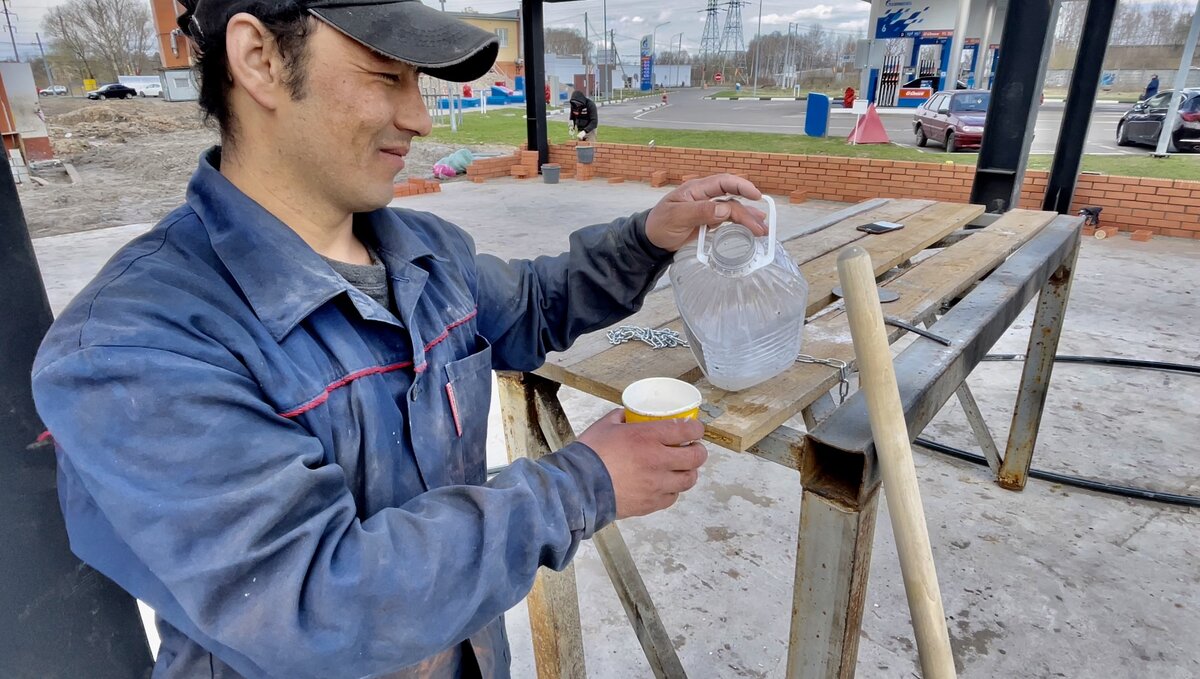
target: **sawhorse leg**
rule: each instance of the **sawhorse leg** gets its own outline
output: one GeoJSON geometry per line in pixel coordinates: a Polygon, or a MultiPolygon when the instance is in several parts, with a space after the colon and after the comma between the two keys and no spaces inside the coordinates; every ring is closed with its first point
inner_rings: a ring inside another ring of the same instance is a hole
{"type": "MultiPolygon", "coordinates": [[[[540,571],[537,582],[549,591],[550,597],[536,597],[538,584],[530,595],[529,607],[539,679],[585,676],[577,596],[573,568],[569,567],[560,574],[540,571]],[[571,667],[570,673],[554,669],[571,667]],[[573,661],[577,649],[578,662],[573,661]]],[[[671,641],[617,526],[613,523],[595,534],[593,541],[654,674],[657,679],[685,679],[686,675],[671,641]]],[[[521,456],[521,449],[514,443],[523,441],[530,451],[538,450],[536,457],[564,447],[574,440],[574,434],[557,398],[558,384],[531,374],[500,373],[501,399],[510,459],[521,456]]]]}
{"type": "MultiPolygon", "coordinates": [[[[800,520],[786,676],[790,679],[849,679],[855,674],[860,629],[863,616],[878,501],[878,484],[864,489],[861,473],[846,475],[836,468],[837,461],[813,459],[806,445],[805,436],[787,427],[781,427],[747,451],[802,474],[800,520]]],[[[820,422],[829,402],[804,411],[806,422],[811,428],[820,422]]]]}
{"type": "Polygon", "coordinates": [[[1026,484],[1054,365],[1064,320],[1079,247],[1077,240],[1071,253],[1043,287],[1039,296],[1005,454],[998,476],[998,485],[1011,490],[1022,490],[1026,484]]]}
{"type": "Polygon", "coordinates": [[[804,488],[802,496],[791,627],[787,665],[787,679],[848,679],[854,676],[869,573],[878,496],[877,489],[855,507],[804,488]]]}
{"type": "MultiPolygon", "coordinates": [[[[538,679],[585,679],[586,673],[574,566],[570,563],[562,572],[540,569],[527,601],[532,635],[538,679]]],[[[510,462],[520,457],[535,459],[552,452],[543,435],[537,419],[533,389],[521,373],[498,373],[498,379],[504,432],[510,462]]]]}

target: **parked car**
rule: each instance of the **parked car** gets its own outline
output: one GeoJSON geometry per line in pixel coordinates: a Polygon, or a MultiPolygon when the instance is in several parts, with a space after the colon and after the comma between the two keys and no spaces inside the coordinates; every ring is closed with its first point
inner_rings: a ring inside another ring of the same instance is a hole
{"type": "Polygon", "coordinates": [[[125,99],[131,97],[137,96],[137,91],[133,88],[117,83],[103,85],[96,90],[87,92],[86,97],[91,100],[112,99],[125,99]]]}
{"type": "Polygon", "coordinates": [[[1171,90],[1164,91],[1133,106],[1119,121],[1116,132],[1117,143],[1122,146],[1143,145],[1156,146],[1173,96],[1179,101],[1179,113],[1172,135],[1173,145],[1180,151],[1200,152],[1200,88],[1188,88],[1177,93],[1171,90]]]}
{"type": "Polygon", "coordinates": [[[140,88],[139,93],[140,97],[162,97],[162,87],[160,83],[150,83],[140,88]]]}
{"type": "Polygon", "coordinates": [[[963,148],[977,148],[981,145],[983,132],[991,95],[989,91],[981,90],[938,91],[916,111],[913,122],[917,145],[924,148],[930,140],[943,144],[947,152],[954,152],[963,148]]]}
{"type": "Polygon", "coordinates": [[[64,96],[69,94],[67,87],[62,85],[57,85],[51,86],[39,90],[39,96],[64,96]]]}

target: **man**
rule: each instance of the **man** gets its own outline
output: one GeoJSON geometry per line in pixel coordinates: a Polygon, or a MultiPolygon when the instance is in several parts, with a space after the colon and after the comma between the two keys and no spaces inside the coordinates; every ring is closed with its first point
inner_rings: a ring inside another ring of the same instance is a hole
{"type": "Polygon", "coordinates": [[[572,86],[568,86],[568,90],[571,92],[569,100],[570,111],[569,118],[572,135],[581,141],[595,141],[598,124],[598,118],[597,107],[592,100],[572,86]]]}
{"type": "Polygon", "coordinates": [[[1157,95],[1159,88],[1159,75],[1154,74],[1146,87],[1142,100],[1146,100],[1157,95]]]}
{"type": "Polygon", "coordinates": [[[650,211],[575,232],[564,255],[506,263],[478,254],[466,232],[428,213],[385,209],[413,138],[430,132],[430,121],[416,82],[419,72],[464,82],[484,75],[497,54],[496,38],[412,0],[188,1],[179,25],[197,45],[201,106],[220,124],[222,145],[203,154],[184,205],[118,253],[62,314],[46,337],[33,370],[34,400],[57,445],[60,500],[74,552],[155,610],[161,640],[154,678],[508,677],[509,655],[502,614],[526,595],[539,567],[565,568],[581,541],[615,519],[663,510],[694,483],[705,455],[697,422],[625,424],[617,410],[586,429],[577,442],[537,461],[521,460],[487,482],[485,446],[492,369],[531,370],[582,334],[610,325],[638,308],[675,251],[702,225],[735,220],[765,234],[761,212],[708,199],[728,192],[758,199],[755,187],[730,175],[699,180],[676,189],[650,211]]]}

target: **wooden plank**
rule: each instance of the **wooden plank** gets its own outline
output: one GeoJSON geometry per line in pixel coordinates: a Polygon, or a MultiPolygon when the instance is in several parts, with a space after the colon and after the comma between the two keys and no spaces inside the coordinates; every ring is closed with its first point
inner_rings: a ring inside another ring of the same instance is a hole
{"type": "MultiPolygon", "coordinates": [[[[527,601],[531,626],[538,679],[586,679],[586,673],[574,566],[570,563],[562,572],[540,568],[527,601]]],[[[509,461],[525,456],[535,459],[551,452],[538,423],[533,391],[526,377],[518,373],[498,373],[500,404],[509,461]]]]}
{"type": "MultiPolygon", "coordinates": [[[[929,230],[942,234],[942,219],[961,226],[982,212],[980,207],[948,204],[934,204],[930,201],[900,200],[861,213],[818,232],[797,237],[784,246],[801,262],[800,270],[810,284],[807,314],[811,315],[833,300],[832,289],[836,284],[836,271],[832,279],[824,275],[837,253],[837,248],[856,242],[869,235],[857,230],[856,226],[873,221],[906,220],[905,237],[890,239],[887,243],[901,245],[917,242],[923,247],[934,241],[919,234],[929,230]]],[[[669,376],[691,382],[701,378],[703,374],[689,350],[662,351],[636,341],[612,348],[603,333],[594,333],[586,339],[586,349],[573,348],[539,370],[537,374],[615,402],[626,385],[646,376],[669,376]],[[591,351],[592,355],[581,358],[583,351],[591,351]]],[[[653,293],[641,311],[619,324],[671,329],[683,333],[683,327],[670,288],[653,293]]]]}
{"type": "MultiPolygon", "coordinates": [[[[900,293],[900,300],[886,305],[887,313],[913,322],[936,310],[942,302],[954,298],[989,272],[1054,219],[1053,213],[1016,210],[971,237],[937,253],[885,284],[885,288],[900,293]]],[[[702,379],[695,383],[705,397],[706,438],[734,450],[744,450],[764,437],[837,384],[837,370],[823,365],[798,364],[784,373],[753,389],[740,392],[724,392],[702,379]]],[[[835,312],[806,325],[804,353],[823,358],[833,358],[853,362],[853,348],[843,312],[835,312]]],[[[889,329],[894,340],[904,331],[889,329]]]]}
{"type": "MultiPolygon", "coordinates": [[[[858,225],[875,221],[903,221],[934,204],[931,200],[893,200],[856,214],[825,228],[800,235],[784,243],[785,249],[801,264],[851,243],[868,235],[855,229],[858,225]]],[[[579,338],[568,351],[548,355],[545,368],[538,372],[544,376],[566,384],[566,371],[558,369],[571,367],[610,349],[604,330],[579,338]]],[[[670,287],[649,293],[640,311],[613,326],[628,325],[660,328],[680,318],[670,287]]]]}
{"type": "MultiPolygon", "coordinates": [[[[651,597],[615,522],[598,532],[592,539],[654,674],[657,679],[685,679],[686,675],[669,634],[663,624],[651,597]]],[[[555,394],[558,385],[543,379],[533,390],[537,417],[548,446],[557,451],[576,439],[573,430],[555,394]]]]}
{"type": "MultiPolygon", "coordinates": [[[[874,270],[877,276],[897,266],[968,223],[983,213],[983,206],[940,203],[929,207],[907,219],[904,229],[890,233],[873,235],[856,242],[870,253],[874,270]]],[[[826,254],[809,263],[811,267],[803,272],[810,286],[808,314],[813,314],[837,300],[831,291],[839,284],[836,262],[839,251],[826,254]]]]}

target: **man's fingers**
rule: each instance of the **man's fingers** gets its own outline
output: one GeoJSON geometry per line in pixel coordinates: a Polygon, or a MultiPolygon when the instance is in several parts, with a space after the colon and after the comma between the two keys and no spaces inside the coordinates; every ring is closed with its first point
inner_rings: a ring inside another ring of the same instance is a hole
{"type": "Polygon", "coordinates": [[[683,472],[695,470],[704,464],[708,456],[707,450],[702,443],[694,443],[690,445],[677,447],[666,447],[660,450],[656,460],[658,468],[674,472],[683,472]]]}
{"type": "Polygon", "coordinates": [[[744,205],[735,201],[727,203],[732,206],[731,216],[728,221],[743,225],[748,228],[758,236],[764,236],[768,234],[769,230],[766,220],[767,215],[762,211],[752,207],[744,205]]]}
{"type": "Polygon", "coordinates": [[[699,179],[688,183],[684,189],[689,200],[704,200],[727,195],[740,196],[754,201],[761,200],[763,194],[750,181],[731,174],[720,174],[699,179]]]}
{"type": "Polygon", "coordinates": [[[700,440],[704,433],[704,425],[696,420],[689,420],[676,419],[651,422],[644,425],[653,440],[666,446],[678,446],[700,440]]]}
{"type": "Polygon", "coordinates": [[[624,423],[624,409],[614,409],[607,413],[597,421],[598,423],[615,424],[620,424],[624,423]]]}
{"type": "Polygon", "coordinates": [[[671,472],[667,475],[663,485],[663,491],[667,493],[678,494],[688,491],[695,486],[698,480],[698,471],[694,469],[692,470],[671,472]]]}

